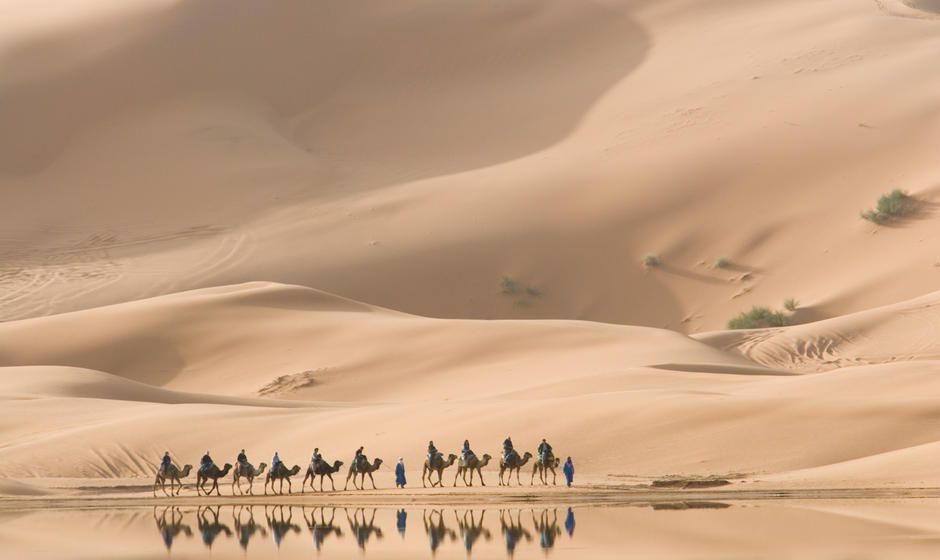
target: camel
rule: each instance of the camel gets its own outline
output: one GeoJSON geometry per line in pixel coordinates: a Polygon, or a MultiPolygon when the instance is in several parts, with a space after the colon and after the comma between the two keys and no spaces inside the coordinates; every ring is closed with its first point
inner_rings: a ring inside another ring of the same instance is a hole
{"type": "Polygon", "coordinates": [[[478,473],[480,478],[481,484],[485,487],[485,482],[482,475],[482,468],[487,466],[492,457],[488,454],[483,454],[482,459],[478,459],[475,454],[471,453],[467,460],[461,459],[458,463],[458,469],[454,481],[454,487],[462,474],[465,485],[472,486],[473,476],[474,472],[478,473]],[[469,485],[466,477],[469,472],[469,485]]]}
{"type": "Polygon", "coordinates": [[[519,479],[519,474],[522,468],[532,457],[531,453],[527,452],[520,458],[519,454],[514,450],[510,452],[509,457],[500,461],[499,470],[499,485],[504,485],[503,478],[504,472],[508,470],[509,474],[509,478],[505,484],[508,486],[511,482],[511,476],[513,471],[515,471],[517,475],[517,482],[521,487],[521,482],[519,479]]]}
{"type": "Polygon", "coordinates": [[[234,468],[233,485],[232,491],[234,496],[236,487],[238,489],[239,493],[243,495],[244,493],[240,485],[240,479],[243,477],[247,479],[248,483],[248,494],[253,496],[253,480],[261,475],[267,466],[267,463],[261,462],[256,470],[250,463],[239,464],[234,468]]]}
{"type": "Polygon", "coordinates": [[[155,492],[158,484],[159,484],[164,494],[168,496],[178,495],[182,488],[181,478],[187,478],[191,471],[192,465],[185,465],[181,471],[175,464],[170,464],[165,472],[158,470],[155,480],[153,490],[153,496],[156,496],[155,492]],[[171,483],[171,490],[169,495],[165,489],[165,483],[168,478],[171,483]],[[174,493],[174,483],[180,485],[174,493]]]}
{"type": "Polygon", "coordinates": [[[277,494],[283,494],[283,484],[285,480],[288,482],[288,495],[292,491],[290,478],[300,472],[300,465],[294,465],[289,471],[283,463],[279,463],[277,467],[273,467],[268,473],[265,480],[265,495],[267,495],[268,485],[270,483],[272,492],[274,492],[274,482],[277,481],[280,483],[277,494]]]}
{"type": "Polygon", "coordinates": [[[197,495],[205,491],[204,485],[210,478],[213,482],[212,486],[206,493],[207,497],[213,490],[217,492],[217,495],[221,496],[218,486],[218,479],[226,477],[232,468],[232,464],[226,463],[222,469],[219,469],[217,465],[213,464],[204,470],[200,469],[197,473],[197,495]]]}
{"type": "Polygon", "coordinates": [[[350,466],[348,472],[344,491],[348,489],[348,485],[351,477],[355,488],[360,490],[364,489],[364,480],[366,475],[368,475],[373,484],[373,488],[376,488],[372,473],[378,470],[383,462],[381,458],[376,458],[371,466],[365,456],[359,464],[355,461],[350,466]],[[356,481],[356,476],[361,476],[362,480],[361,486],[357,486],[356,481]]]}
{"type": "Polygon", "coordinates": [[[435,485],[442,486],[442,475],[444,470],[454,464],[457,459],[457,455],[453,454],[449,454],[446,462],[443,458],[443,454],[437,453],[434,458],[433,464],[430,464],[430,460],[426,458],[424,465],[422,475],[422,485],[426,488],[425,477],[427,477],[427,481],[431,483],[432,489],[435,485]],[[430,476],[435,472],[438,474],[438,481],[434,482],[430,476]]]}
{"type": "Polygon", "coordinates": [[[325,461],[318,461],[315,466],[312,462],[308,467],[302,486],[302,492],[303,494],[308,478],[310,481],[310,487],[314,491],[314,482],[317,476],[320,476],[320,491],[323,491],[323,479],[328,477],[331,481],[332,491],[335,491],[335,483],[332,474],[338,472],[343,464],[343,461],[335,460],[332,466],[325,461]]]}
{"type": "Polygon", "coordinates": [[[543,484],[543,485],[547,485],[547,476],[546,472],[551,472],[553,480],[552,484],[556,485],[556,469],[560,464],[560,459],[550,454],[544,461],[537,459],[533,466],[532,476],[530,480],[530,485],[534,485],[534,477],[538,473],[543,484]]]}

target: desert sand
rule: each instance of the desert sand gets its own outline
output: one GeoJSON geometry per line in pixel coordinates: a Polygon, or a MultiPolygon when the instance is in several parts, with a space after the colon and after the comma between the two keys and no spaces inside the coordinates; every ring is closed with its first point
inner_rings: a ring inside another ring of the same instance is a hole
{"type": "MultiPolygon", "coordinates": [[[[940,4],[926,0],[629,0],[480,2],[307,0],[85,0],[68,4],[1,0],[0,42],[0,504],[147,498],[159,458],[168,449],[179,464],[195,464],[208,448],[220,465],[244,447],[255,464],[278,451],[288,465],[306,465],[313,447],[347,464],[358,445],[385,462],[368,501],[393,503],[391,465],[402,456],[415,487],[428,440],[451,453],[468,437],[477,452],[497,456],[507,434],[529,452],[546,436],[560,455],[574,457],[579,487],[568,499],[601,500],[611,492],[644,495],[656,479],[723,479],[727,496],[777,492],[897,492],[940,487],[940,237],[935,212],[940,194],[940,77],[940,4]],[[790,327],[726,331],[727,320],[757,304],[780,308],[788,297],[797,300],[790,327]],[[919,202],[916,213],[879,226],[858,215],[891,189],[904,189],[919,202]]],[[[519,499],[496,487],[491,465],[485,490],[416,491],[407,499],[519,499]]],[[[553,488],[525,498],[559,500],[553,488]]]]}

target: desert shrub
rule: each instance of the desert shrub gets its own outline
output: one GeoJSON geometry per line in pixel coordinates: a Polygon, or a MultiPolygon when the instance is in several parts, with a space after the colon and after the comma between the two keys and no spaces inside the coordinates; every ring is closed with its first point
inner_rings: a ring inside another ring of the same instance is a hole
{"type": "Polygon", "coordinates": [[[722,269],[729,267],[731,264],[731,260],[725,257],[721,257],[716,260],[714,264],[715,268],[722,269]]]}
{"type": "Polygon", "coordinates": [[[501,280],[501,286],[503,294],[512,295],[517,293],[520,288],[518,282],[510,276],[504,276],[501,280]]]}
{"type": "Polygon", "coordinates": [[[902,217],[911,213],[915,210],[916,204],[915,199],[905,192],[899,189],[895,189],[889,193],[882,195],[877,202],[875,209],[867,210],[861,213],[861,217],[876,224],[882,224],[894,219],[902,217]]]}
{"type": "Polygon", "coordinates": [[[643,262],[646,267],[655,267],[660,264],[659,260],[657,256],[652,254],[650,255],[646,255],[643,262]]]}
{"type": "Polygon", "coordinates": [[[790,322],[789,317],[783,312],[773,310],[767,307],[756,306],[748,311],[742,313],[728,322],[728,329],[748,329],[787,326],[790,322]]]}
{"type": "Polygon", "coordinates": [[[784,309],[790,312],[794,312],[799,306],[799,302],[794,298],[789,298],[784,301],[784,309]]]}

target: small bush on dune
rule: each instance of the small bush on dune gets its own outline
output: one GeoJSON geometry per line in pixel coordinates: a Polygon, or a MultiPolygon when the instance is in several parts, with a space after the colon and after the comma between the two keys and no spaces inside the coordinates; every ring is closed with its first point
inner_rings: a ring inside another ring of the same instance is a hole
{"type": "Polygon", "coordinates": [[[659,265],[659,258],[655,255],[647,255],[644,259],[644,265],[647,267],[655,267],[659,265]]]}
{"type": "Polygon", "coordinates": [[[502,293],[509,295],[515,294],[519,290],[519,286],[516,280],[509,276],[504,276],[501,280],[502,293]]]}
{"type": "Polygon", "coordinates": [[[799,302],[794,298],[789,298],[784,301],[784,309],[790,312],[794,312],[799,306],[799,302]]]}
{"type": "Polygon", "coordinates": [[[728,329],[748,329],[787,326],[790,323],[790,319],[785,313],[773,310],[767,307],[755,306],[750,310],[742,313],[728,322],[728,329]]]}
{"type": "Polygon", "coordinates": [[[900,218],[913,212],[916,207],[916,200],[905,192],[899,189],[895,189],[889,193],[881,196],[877,202],[875,209],[868,210],[861,213],[862,218],[876,224],[882,224],[894,219],[900,218]]]}
{"type": "Polygon", "coordinates": [[[731,260],[725,257],[721,257],[716,260],[714,264],[715,268],[722,269],[729,267],[731,264],[731,260]]]}

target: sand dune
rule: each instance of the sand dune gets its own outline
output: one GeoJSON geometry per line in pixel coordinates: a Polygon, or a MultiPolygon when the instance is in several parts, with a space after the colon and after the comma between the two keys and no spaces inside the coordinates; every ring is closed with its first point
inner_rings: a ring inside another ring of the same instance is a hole
{"type": "MultiPolygon", "coordinates": [[[[792,375],[781,360],[773,370],[671,331],[567,321],[476,321],[430,319],[398,313],[299,287],[258,283],[194,291],[80,312],[8,323],[0,326],[4,360],[0,378],[6,446],[0,450],[0,470],[28,476],[146,477],[164,448],[191,463],[209,446],[222,462],[243,446],[264,457],[276,448],[289,461],[302,463],[314,445],[343,461],[359,443],[387,461],[401,455],[416,469],[428,438],[451,450],[469,436],[479,451],[494,454],[508,432],[526,449],[548,435],[561,453],[574,455],[586,480],[634,484],[670,474],[747,476],[766,484],[858,486],[890,480],[893,486],[936,480],[930,473],[931,448],[940,438],[940,426],[932,422],[940,362],[927,359],[835,369],[809,375],[792,375]],[[88,362],[107,373],[38,364],[89,367],[88,362]]],[[[790,329],[825,332],[832,320],[790,329]]],[[[883,336],[910,325],[889,322],[881,326],[883,336]]],[[[906,304],[908,309],[931,309],[925,298],[906,304]]],[[[846,316],[845,321],[860,328],[864,320],[846,316]]],[[[875,310],[859,316],[881,317],[887,311],[875,310]]],[[[378,480],[388,485],[388,470],[378,480]]]]}
{"type": "Polygon", "coordinates": [[[133,3],[85,2],[57,15],[38,4],[4,25],[0,86],[0,204],[7,210],[0,238],[0,317],[13,320],[198,288],[264,279],[310,286],[398,310],[434,317],[596,320],[697,332],[719,328],[741,309],[795,297],[823,318],[919,296],[936,287],[936,221],[930,219],[940,179],[933,149],[939,132],[935,101],[940,89],[930,70],[938,55],[935,20],[886,16],[901,2],[721,2],[667,1],[469,3],[410,0],[380,9],[362,2],[280,2],[259,9],[251,2],[137,0],[133,3]],[[925,212],[897,227],[875,228],[857,216],[891,188],[906,188],[925,202],[925,212]],[[511,275],[524,289],[517,295],[501,293],[502,277],[511,275]],[[647,272],[640,263],[646,254],[657,254],[663,266],[647,272]],[[730,270],[711,267],[720,256],[731,260],[730,270]]]}

